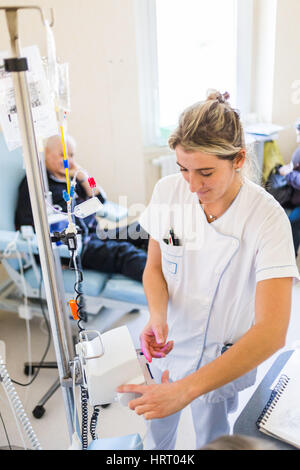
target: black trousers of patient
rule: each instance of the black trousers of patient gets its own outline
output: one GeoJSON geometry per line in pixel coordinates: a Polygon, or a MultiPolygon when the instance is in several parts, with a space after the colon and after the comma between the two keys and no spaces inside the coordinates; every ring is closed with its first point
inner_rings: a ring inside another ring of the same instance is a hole
{"type": "Polygon", "coordinates": [[[90,240],[85,244],[81,259],[82,267],[89,269],[97,270],[101,272],[112,274],[121,274],[141,282],[147,258],[148,234],[136,223],[129,226],[115,230],[102,230],[92,234],[90,240]]]}

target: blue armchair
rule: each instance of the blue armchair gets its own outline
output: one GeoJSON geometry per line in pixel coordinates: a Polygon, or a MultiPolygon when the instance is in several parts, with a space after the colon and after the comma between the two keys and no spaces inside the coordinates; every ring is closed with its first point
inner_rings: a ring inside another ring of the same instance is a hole
{"type": "MultiPolygon", "coordinates": [[[[17,312],[21,301],[20,294],[27,296],[32,314],[40,314],[40,309],[37,301],[30,303],[30,299],[39,299],[40,293],[45,300],[44,289],[39,289],[40,266],[34,266],[34,259],[33,255],[39,253],[35,235],[31,240],[25,240],[20,233],[16,232],[14,225],[14,216],[17,198],[17,192],[19,184],[25,174],[21,148],[9,153],[2,134],[0,134],[0,156],[2,179],[0,187],[0,254],[2,263],[9,276],[0,286],[0,309],[17,312]],[[20,272],[20,259],[23,261],[24,279],[20,272]]],[[[98,314],[103,306],[110,308],[122,309],[126,312],[143,307],[147,305],[142,284],[121,275],[111,275],[96,271],[83,269],[82,289],[85,300],[85,309],[88,314],[98,314]]],[[[116,222],[122,220],[127,214],[127,210],[108,200],[103,207],[100,216],[116,222]]],[[[74,296],[75,273],[70,270],[62,270],[66,302],[74,296]]],[[[60,256],[69,257],[67,247],[60,246],[60,256]]],[[[109,323],[104,327],[109,329],[109,323]]]]}

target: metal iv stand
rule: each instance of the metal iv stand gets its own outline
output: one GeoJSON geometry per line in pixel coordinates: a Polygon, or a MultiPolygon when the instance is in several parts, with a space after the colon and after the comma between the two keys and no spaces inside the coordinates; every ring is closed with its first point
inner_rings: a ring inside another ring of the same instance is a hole
{"type": "Polygon", "coordinates": [[[13,78],[19,125],[21,134],[26,173],[35,228],[39,250],[39,254],[52,334],[60,380],[67,418],[70,441],[73,433],[73,419],[74,401],[70,365],[70,361],[74,358],[70,330],[66,321],[64,298],[62,291],[62,278],[57,267],[59,262],[57,250],[52,248],[43,187],[43,182],[33,122],[30,97],[28,87],[26,73],[28,69],[27,59],[21,56],[21,50],[18,27],[18,9],[34,9],[39,10],[44,25],[45,21],[42,9],[37,6],[25,6],[7,7],[3,6],[0,10],[5,10],[10,38],[12,58],[5,60],[5,70],[12,73],[13,78]]]}

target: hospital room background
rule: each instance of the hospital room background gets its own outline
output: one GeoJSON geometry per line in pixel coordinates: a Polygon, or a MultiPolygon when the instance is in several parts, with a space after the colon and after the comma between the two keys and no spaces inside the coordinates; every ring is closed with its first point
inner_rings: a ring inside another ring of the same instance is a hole
{"type": "MultiPolygon", "coordinates": [[[[230,92],[230,103],[240,110],[247,142],[252,146],[261,178],[268,155],[267,149],[284,163],[289,163],[297,145],[295,124],[300,118],[300,4],[297,0],[38,0],[34,4],[42,8],[50,23],[53,8],[54,23],[52,28],[58,62],[68,64],[70,105],[67,115],[68,131],[77,141],[76,160],[105,190],[113,215],[99,217],[98,222],[103,227],[123,226],[136,220],[150,198],[156,182],[162,177],[177,171],[174,154],[167,146],[168,136],[177,123],[180,112],[194,102],[205,99],[207,88],[230,92]]],[[[43,405],[39,405],[41,399],[58,379],[58,368],[41,368],[32,385],[24,387],[14,383],[18,395],[41,447],[46,450],[69,449],[70,438],[61,386],[57,389],[43,405]]],[[[30,320],[21,317],[19,308],[5,308],[5,302],[0,302],[0,354],[5,357],[5,364],[11,378],[21,383],[29,382],[31,376],[24,373],[24,363],[40,362],[50,336],[39,308],[34,309],[30,320]]],[[[127,325],[135,347],[139,349],[139,335],[147,319],[148,312],[141,285],[123,279],[124,298],[120,299],[116,294],[119,285],[117,277],[111,285],[112,294],[106,298],[102,295],[88,319],[88,329],[102,331],[127,325]]],[[[146,429],[144,419],[117,402],[101,408],[97,428],[98,438],[110,438],[138,433],[142,437],[146,429]]],[[[32,448],[11,404],[4,387],[0,387],[0,448],[32,448]]],[[[47,57],[47,36],[38,11],[26,10],[19,13],[20,36],[23,47],[38,46],[42,58],[47,57]]],[[[296,283],[293,288],[292,314],[285,349],[300,347],[300,287],[296,283]]],[[[230,417],[232,427],[257,387],[281,351],[259,366],[255,385],[241,392],[238,410],[230,417]]],[[[195,443],[189,407],[183,413],[178,430],[177,449],[194,449],[195,443]]],[[[10,51],[10,40],[4,11],[0,9],[0,53],[10,51]]],[[[1,168],[4,154],[9,160],[9,152],[4,141],[7,136],[2,128],[1,139],[1,168]]],[[[57,359],[53,340],[44,361],[55,363],[57,359]]],[[[9,273],[1,263],[1,285],[9,280],[9,273]]],[[[0,1],[0,6],[16,6],[13,0],[0,1]]],[[[14,175],[10,173],[9,185],[15,185],[14,175]]],[[[24,305],[24,295],[19,295],[19,304],[24,305]]],[[[1,173],[1,187],[7,175],[1,173]]],[[[29,6],[32,2],[25,0],[20,4],[29,6]]],[[[2,242],[1,259],[5,249],[2,242]]]]}

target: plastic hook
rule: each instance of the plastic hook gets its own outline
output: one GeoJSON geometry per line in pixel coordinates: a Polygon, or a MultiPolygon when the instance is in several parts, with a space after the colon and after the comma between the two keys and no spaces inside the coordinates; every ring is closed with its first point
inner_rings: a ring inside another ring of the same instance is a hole
{"type": "MultiPolygon", "coordinates": [[[[13,7],[7,6],[0,6],[0,10],[11,11],[16,11],[26,9],[34,9],[39,10],[43,24],[47,23],[46,22],[46,17],[45,17],[43,9],[41,7],[34,5],[29,5],[27,6],[17,6],[13,7]]],[[[51,16],[51,23],[49,23],[49,26],[52,28],[54,25],[54,13],[53,8],[50,8],[51,16]]]]}

